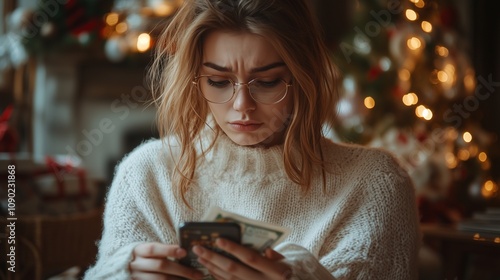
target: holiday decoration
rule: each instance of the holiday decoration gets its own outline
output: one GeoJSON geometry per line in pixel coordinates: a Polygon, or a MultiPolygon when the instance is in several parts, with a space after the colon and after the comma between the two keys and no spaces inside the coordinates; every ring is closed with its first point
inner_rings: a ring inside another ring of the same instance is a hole
{"type": "Polygon", "coordinates": [[[106,38],[105,51],[106,56],[112,61],[118,62],[131,55],[144,53],[151,50],[154,44],[155,40],[162,28],[182,3],[182,1],[176,0],[149,0],[145,1],[127,0],[116,0],[110,12],[105,15],[105,26],[101,33],[106,38]]]}
{"type": "Polygon", "coordinates": [[[0,152],[8,153],[12,153],[16,152],[19,141],[19,137],[17,132],[9,122],[12,114],[13,108],[12,106],[8,106],[0,115],[0,152]]]}
{"type": "Polygon", "coordinates": [[[120,0],[110,1],[88,0],[71,0],[63,1],[39,0],[36,9],[18,8],[8,16],[8,32],[4,35],[0,35],[0,71],[13,67],[17,67],[27,61],[29,55],[71,49],[90,50],[102,50],[106,57],[113,62],[119,62],[130,56],[143,54],[151,50],[160,31],[183,2],[182,0],[120,0]]]}
{"type": "Polygon", "coordinates": [[[77,46],[81,46],[85,47],[94,42],[99,42],[100,38],[100,31],[103,25],[102,17],[109,8],[109,1],[87,0],[70,0],[61,2],[46,0],[40,0],[36,9],[31,10],[19,8],[10,15],[11,21],[10,31],[18,35],[22,43],[25,47],[28,53],[40,53],[77,46]]]}
{"type": "Polygon", "coordinates": [[[386,148],[394,153],[413,179],[417,192],[424,221],[455,222],[478,208],[482,208],[500,202],[500,195],[494,174],[490,174],[491,164],[490,158],[494,153],[496,136],[481,129],[478,112],[481,103],[486,102],[492,94],[491,77],[477,77],[467,55],[466,46],[460,39],[458,14],[451,2],[443,0],[438,1],[408,0],[399,2],[374,0],[359,0],[357,5],[352,30],[340,43],[334,54],[334,61],[344,73],[343,92],[338,106],[339,120],[335,129],[335,136],[345,141],[386,148]]]}
{"type": "Polygon", "coordinates": [[[17,9],[9,16],[7,20],[8,32],[4,34],[0,34],[0,72],[13,67],[17,67],[26,62],[28,58],[28,54],[22,44],[22,34],[26,27],[26,23],[31,13],[27,10],[21,9],[17,9]]]}

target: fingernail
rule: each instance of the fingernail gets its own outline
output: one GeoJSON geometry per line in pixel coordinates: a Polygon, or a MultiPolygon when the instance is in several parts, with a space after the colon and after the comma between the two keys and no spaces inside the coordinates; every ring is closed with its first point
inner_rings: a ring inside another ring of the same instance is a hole
{"type": "Polygon", "coordinates": [[[207,262],[203,259],[200,257],[198,257],[197,260],[200,264],[206,264],[207,262]]]}
{"type": "Polygon", "coordinates": [[[223,239],[219,238],[216,240],[216,244],[220,247],[222,247],[226,246],[227,242],[223,239]]]}
{"type": "Polygon", "coordinates": [[[194,253],[200,256],[204,253],[204,249],[200,246],[194,246],[192,250],[193,250],[194,253]]]}
{"type": "Polygon", "coordinates": [[[175,252],[177,256],[178,257],[184,257],[186,253],[184,249],[180,248],[178,248],[178,250],[177,248],[175,252]]]}

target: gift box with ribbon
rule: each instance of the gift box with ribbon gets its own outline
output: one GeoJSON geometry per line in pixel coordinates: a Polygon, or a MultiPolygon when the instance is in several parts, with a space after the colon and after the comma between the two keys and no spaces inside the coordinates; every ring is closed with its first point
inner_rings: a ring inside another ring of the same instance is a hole
{"type": "MultiPolygon", "coordinates": [[[[6,154],[4,153],[0,155],[0,175],[8,171],[8,165],[15,166],[16,190],[16,213],[23,215],[45,214],[53,215],[79,213],[88,211],[97,208],[102,200],[103,191],[100,190],[99,184],[87,177],[85,169],[78,165],[79,159],[67,156],[47,156],[44,162],[35,162],[26,154],[6,154]]],[[[0,198],[0,212],[6,213],[7,208],[7,197],[2,195],[0,198]]],[[[5,194],[8,192],[1,192],[5,194]]]]}

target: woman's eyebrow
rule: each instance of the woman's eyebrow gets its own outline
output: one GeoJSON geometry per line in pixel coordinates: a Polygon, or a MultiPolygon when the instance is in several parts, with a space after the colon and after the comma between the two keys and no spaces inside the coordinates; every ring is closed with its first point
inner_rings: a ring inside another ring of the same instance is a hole
{"type": "MultiPolygon", "coordinates": [[[[264,72],[274,68],[283,67],[287,65],[283,62],[276,62],[263,66],[251,69],[250,73],[254,74],[252,73],[264,72]]],[[[214,63],[210,62],[206,62],[202,64],[205,66],[221,72],[231,72],[231,69],[226,67],[220,66],[214,63]]]]}
{"type": "Polygon", "coordinates": [[[204,67],[205,66],[221,72],[231,72],[231,68],[230,70],[229,68],[217,65],[214,63],[208,62],[203,63],[204,67]]]}
{"type": "Polygon", "coordinates": [[[254,74],[252,73],[264,72],[274,68],[283,67],[287,65],[283,62],[276,62],[268,65],[251,69],[250,73],[254,74]]]}

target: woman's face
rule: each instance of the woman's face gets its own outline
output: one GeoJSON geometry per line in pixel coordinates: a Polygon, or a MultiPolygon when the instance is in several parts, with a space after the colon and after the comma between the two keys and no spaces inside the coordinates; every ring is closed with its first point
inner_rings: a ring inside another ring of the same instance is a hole
{"type": "MultiPolygon", "coordinates": [[[[203,48],[203,64],[200,70],[200,75],[213,75],[226,77],[237,83],[247,83],[255,79],[259,79],[264,82],[265,87],[281,79],[290,84],[292,75],[272,45],[263,37],[248,33],[232,33],[217,31],[211,33],[206,37],[203,48]]],[[[218,125],[231,140],[237,144],[247,146],[255,145],[272,146],[283,142],[286,125],[291,115],[293,104],[293,100],[290,88],[282,100],[274,104],[268,105],[256,102],[249,93],[249,87],[245,85],[237,85],[235,94],[227,103],[219,104],[208,102],[209,107],[218,125]]],[[[204,80],[206,86],[218,86],[222,83],[216,84],[211,80],[204,80]]]]}

